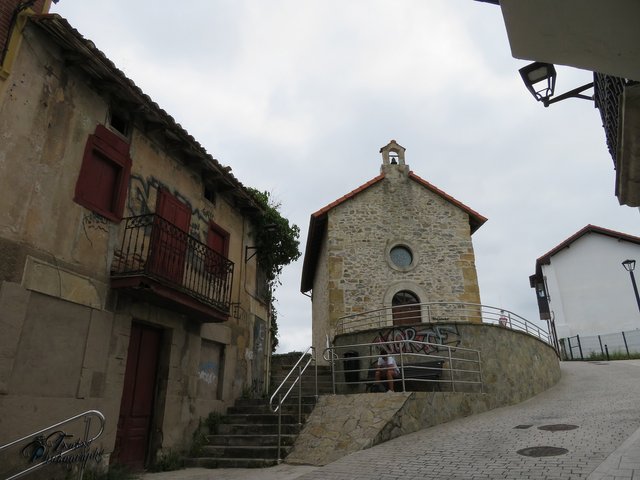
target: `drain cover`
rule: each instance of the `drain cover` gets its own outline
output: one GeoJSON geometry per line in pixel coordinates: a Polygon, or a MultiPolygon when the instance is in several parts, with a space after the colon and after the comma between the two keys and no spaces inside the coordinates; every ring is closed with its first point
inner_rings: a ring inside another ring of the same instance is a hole
{"type": "Polygon", "coordinates": [[[530,447],[522,449],[517,451],[518,454],[526,456],[534,457],[538,457],[555,456],[562,455],[568,453],[568,450],[563,448],[558,447],[544,446],[539,446],[537,447],[530,447]]]}
{"type": "Polygon", "coordinates": [[[566,431],[576,429],[580,427],[576,425],[566,424],[553,424],[551,425],[546,425],[538,427],[539,430],[549,431],[553,432],[558,431],[566,431]]]}
{"type": "Polygon", "coordinates": [[[533,426],[534,425],[528,424],[522,424],[514,427],[514,429],[527,429],[533,426]]]}

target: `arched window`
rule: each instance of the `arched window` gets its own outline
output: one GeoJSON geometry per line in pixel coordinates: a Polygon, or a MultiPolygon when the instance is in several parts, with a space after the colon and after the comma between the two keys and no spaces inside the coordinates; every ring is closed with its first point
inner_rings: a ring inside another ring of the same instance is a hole
{"type": "Polygon", "coordinates": [[[392,303],[393,321],[394,325],[407,325],[421,323],[421,309],[419,305],[420,301],[416,294],[408,290],[403,290],[398,292],[393,296],[392,303]]]}

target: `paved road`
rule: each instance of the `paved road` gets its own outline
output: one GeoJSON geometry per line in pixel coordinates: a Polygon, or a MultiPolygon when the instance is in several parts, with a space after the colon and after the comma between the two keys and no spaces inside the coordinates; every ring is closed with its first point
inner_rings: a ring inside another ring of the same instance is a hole
{"type": "Polygon", "coordinates": [[[422,430],[348,456],[323,467],[280,465],[262,470],[224,469],[211,471],[196,469],[145,475],[143,480],[370,480],[465,479],[482,480],[505,479],[535,479],[640,480],[640,360],[610,362],[562,363],[562,380],[551,389],[521,404],[494,410],[422,430]],[[565,455],[534,457],[521,455],[517,451],[532,447],[552,447],[566,449],[565,455]],[[573,430],[549,431],[538,428],[552,425],[575,425],[573,430]]]}

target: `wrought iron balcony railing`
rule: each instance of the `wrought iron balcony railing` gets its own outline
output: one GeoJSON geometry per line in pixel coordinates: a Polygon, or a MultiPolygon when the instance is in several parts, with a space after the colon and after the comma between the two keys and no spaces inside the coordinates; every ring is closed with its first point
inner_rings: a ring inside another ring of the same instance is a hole
{"type": "Polygon", "coordinates": [[[148,214],[124,219],[124,232],[121,247],[115,252],[111,275],[113,280],[134,277],[142,277],[153,280],[191,297],[223,314],[229,314],[234,263],[211,249],[170,222],[155,214],[148,214]]]}
{"type": "Polygon", "coordinates": [[[595,106],[599,109],[605,133],[607,146],[616,168],[618,167],[618,146],[621,98],[625,87],[636,83],[625,79],[599,73],[594,73],[594,94],[595,106]]]}

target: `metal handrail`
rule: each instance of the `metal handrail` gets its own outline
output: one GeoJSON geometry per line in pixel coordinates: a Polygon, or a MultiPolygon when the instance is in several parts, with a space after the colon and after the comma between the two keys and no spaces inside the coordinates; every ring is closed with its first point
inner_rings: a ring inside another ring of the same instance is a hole
{"type": "MultiPolygon", "coordinates": [[[[335,393],[337,385],[359,385],[372,383],[367,374],[364,380],[360,380],[360,372],[369,373],[371,363],[380,356],[376,351],[383,345],[391,356],[399,357],[398,366],[401,375],[397,380],[401,382],[403,391],[406,391],[406,380],[423,383],[442,384],[449,384],[455,393],[457,385],[475,385],[480,387],[480,393],[484,391],[482,375],[482,369],[481,352],[478,350],[412,340],[403,340],[399,341],[391,341],[333,346],[326,349],[324,353],[325,358],[331,358],[333,385],[335,393]],[[436,379],[423,379],[405,378],[405,366],[410,366],[424,370],[436,370],[436,367],[417,367],[410,364],[415,360],[428,361],[438,360],[449,363],[446,367],[442,364],[442,378],[436,379]],[[364,368],[337,368],[336,361],[341,357],[339,351],[369,352],[355,357],[347,357],[343,353],[342,357],[345,362],[353,359],[368,360],[364,368]],[[357,374],[358,381],[347,381],[346,373],[357,374]],[[420,349],[432,353],[419,353],[420,349]],[[344,381],[337,381],[336,377],[344,378],[344,381]]],[[[386,378],[373,383],[387,383],[386,378]]]]}
{"type": "Polygon", "coordinates": [[[302,376],[311,363],[314,363],[315,370],[314,374],[315,384],[315,396],[317,401],[318,395],[318,381],[316,351],[314,347],[310,346],[304,352],[271,396],[269,402],[269,406],[274,413],[278,412],[278,448],[277,452],[278,462],[281,462],[282,408],[284,402],[289,396],[295,386],[298,385],[298,423],[302,425],[302,376]],[[281,391],[297,369],[298,375],[292,381],[287,391],[283,394],[281,391]],[[303,361],[308,355],[308,359],[303,367],[303,361]],[[276,396],[278,401],[275,403],[276,396]]]}
{"type": "Polygon", "coordinates": [[[506,309],[482,304],[458,302],[432,302],[391,307],[383,307],[365,312],[343,316],[338,319],[336,330],[336,335],[364,330],[398,326],[398,322],[405,325],[423,323],[448,323],[453,322],[495,324],[513,330],[523,332],[538,338],[547,343],[552,344],[552,338],[548,331],[517,314],[506,309]]]}
{"type": "MultiPolygon", "coordinates": [[[[84,417],[85,421],[84,439],[79,443],[74,445],[70,448],[59,453],[46,461],[34,465],[5,479],[6,480],[13,480],[23,476],[35,470],[51,463],[57,459],[63,458],[80,448],[86,449],[91,443],[101,436],[104,431],[105,425],[105,418],[103,414],[96,410],[89,410],[35,432],[27,435],[0,447],[0,452],[25,441],[37,439],[40,435],[46,432],[62,426],[84,417]],[[100,426],[99,430],[93,437],[89,438],[91,418],[95,416],[100,420],[100,426]]],[[[82,480],[86,461],[83,461],[79,472],[79,480],[82,480]]]]}

